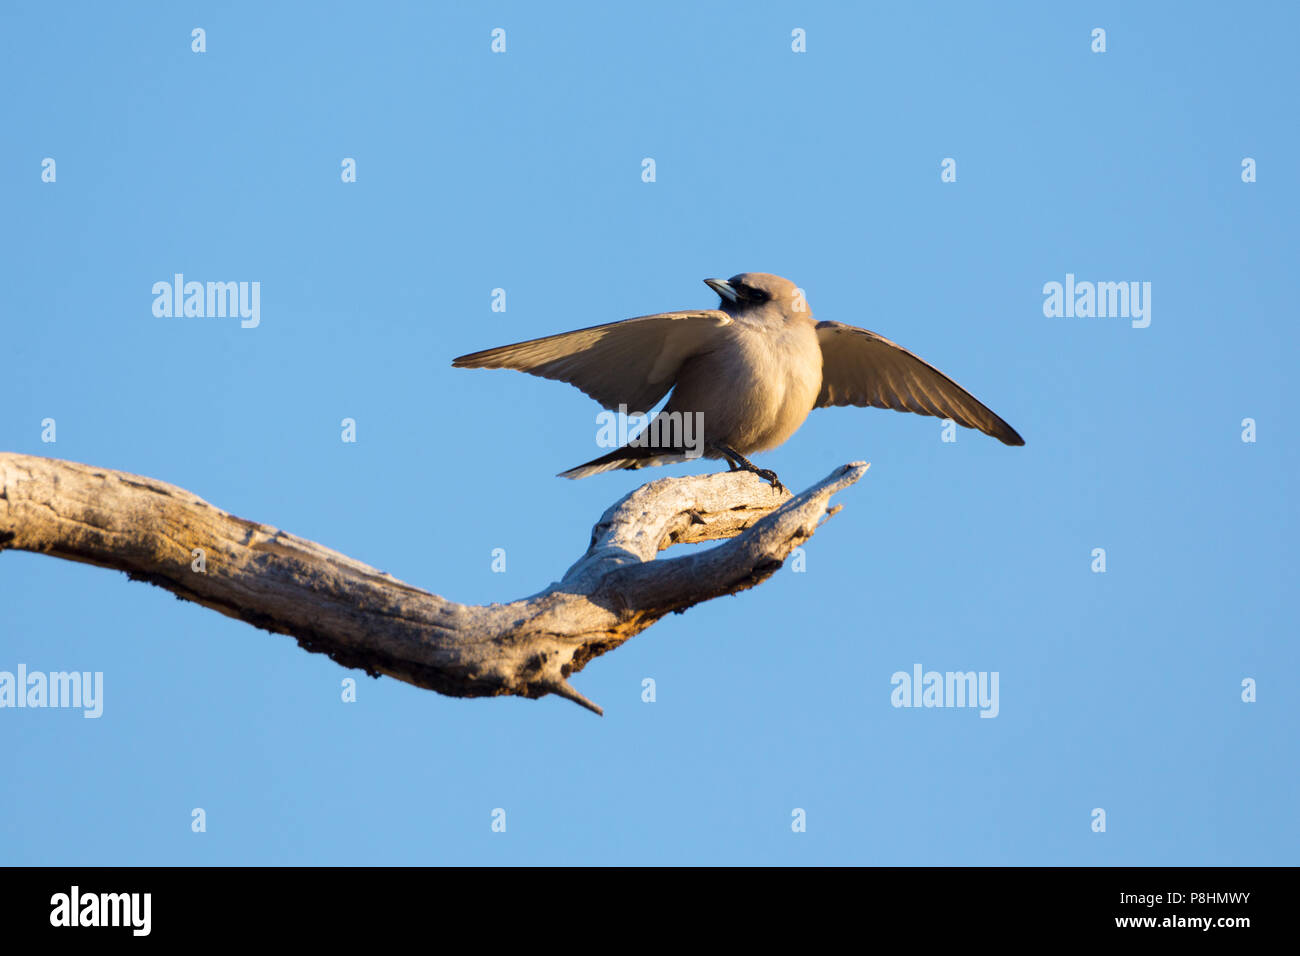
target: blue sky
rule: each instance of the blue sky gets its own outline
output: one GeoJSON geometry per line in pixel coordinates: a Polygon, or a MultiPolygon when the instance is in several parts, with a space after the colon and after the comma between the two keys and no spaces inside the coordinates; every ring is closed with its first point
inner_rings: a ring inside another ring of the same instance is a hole
{"type": "Polygon", "coordinates": [[[596,404],[571,387],[514,373],[452,370],[460,353],[643,313],[717,304],[701,278],[760,269],[796,280],[817,317],[873,328],[944,369],[1022,432],[1023,449],[963,429],[947,444],[935,419],[868,409],[817,410],[791,441],[758,461],[801,489],[851,459],[873,465],[806,549],[806,570],[668,618],[575,676],[574,686],[606,708],[603,720],[559,698],[456,700],[363,674],[116,573],[15,551],[0,555],[0,669],[103,671],[104,713],[0,708],[0,862],[51,864],[1295,864],[1300,836],[1296,739],[1296,449],[1289,391],[1295,359],[1297,13],[1293,5],[1102,4],[930,5],[687,4],[556,9],[533,4],[284,6],[280,4],[7,5],[0,17],[0,77],[7,92],[0,166],[5,374],[0,377],[0,449],[93,463],[177,483],[225,509],[313,539],[459,602],[507,601],[543,589],[581,553],[596,517],[648,474],[553,477],[596,454],[596,404]],[[260,282],[260,321],[154,317],[152,286],[180,271],[193,280],[260,282]],[[1000,712],[891,707],[892,674],[923,669],[999,673],[1000,712]],[[1151,320],[1045,317],[1043,285],[1081,280],[1151,282],[1151,320]],[[339,700],[347,676],[359,678],[356,703],[339,700]],[[507,289],[507,311],[491,312],[491,289],[507,289]],[[343,158],[356,159],[357,182],[340,182],[343,158]],[[506,29],[506,53],[489,50],[494,27],[506,29]],[[791,52],[792,29],[806,30],[807,53],[791,52]],[[345,417],[357,420],[357,442],[339,440],[345,417]],[[492,549],[506,549],[507,572],[492,573],[492,549]]]}

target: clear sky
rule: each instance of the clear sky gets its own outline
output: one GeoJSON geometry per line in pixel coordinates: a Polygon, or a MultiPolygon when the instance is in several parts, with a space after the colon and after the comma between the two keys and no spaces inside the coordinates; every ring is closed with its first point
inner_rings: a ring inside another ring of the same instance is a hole
{"type": "Polygon", "coordinates": [[[103,672],[103,712],[0,708],[0,863],[129,864],[449,863],[1294,864],[1299,858],[1295,448],[1297,133],[1294,4],[814,4],[644,5],[434,4],[6,4],[0,14],[2,338],[0,448],[146,474],[187,488],[225,509],[316,540],[456,601],[483,603],[531,595],[564,573],[606,506],[660,471],[559,479],[554,474],[595,456],[597,404],[571,387],[511,372],[452,370],[457,354],[649,312],[717,305],[701,278],[767,270],[795,280],[818,317],[866,326],[946,370],[1023,434],[1023,449],[962,429],[947,443],[937,419],[859,408],[816,411],[787,445],[758,459],[799,490],[851,459],[873,465],[806,549],[806,571],[785,567],[758,589],[671,616],[573,678],[607,712],[603,720],[560,698],[457,700],[357,672],[114,572],[20,552],[0,554],[0,670],[103,672]],[[997,717],[968,708],[894,708],[892,675],[915,667],[999,675],[997,717]],[[260,320],[155,316],[153,286],[178,272],[189,280],[260,282],[260,320]],[[1043,288],[1073,281],[1150,283],[1148,326],[1120,317],[1046,317],[1043,288]],[[340,700],[345,677],[359,678],[356,703],[340,700]]]}

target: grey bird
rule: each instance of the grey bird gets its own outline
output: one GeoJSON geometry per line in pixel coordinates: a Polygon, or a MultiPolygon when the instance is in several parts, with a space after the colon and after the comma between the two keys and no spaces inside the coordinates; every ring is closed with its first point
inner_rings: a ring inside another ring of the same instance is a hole
{"type": "Polygon", "coordinates": [[[782,489],[775,472],[757,467],[745,456],[780,446],[800,427],[813,408],[852,405],[892,409],[949,419],[1016,447],[1025,443],[1014,429],[945,374],[907,350],[876,333],[840,322],[815,321],[801,291],[788,279],[765,273],[741,273],[728,280],[704,279],[721,298],[719,309],[689,310],[648,315],[467,354],[453,360],[453,367],[514,369],[574,385],[608,409],[646,414],[672,389],[671,398],[645,431],[665,440],[634,439],[607,454],[560,474],[573,479],[616,469],[633,469],[699,457],[727,460],[731,469],[750,470],[782,489]],[[681,423],[701,422],[703,438],[688,446],[681,423]]]}

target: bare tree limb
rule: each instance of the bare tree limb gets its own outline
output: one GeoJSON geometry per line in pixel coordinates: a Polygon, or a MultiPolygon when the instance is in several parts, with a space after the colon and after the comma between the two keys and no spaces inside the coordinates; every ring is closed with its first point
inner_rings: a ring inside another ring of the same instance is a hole
{"type": "Polygon", "coordinates": [[[538,594],[505,604],[475,606],[453,603],[315,543],[223,511],[183,489],[153,479],[61,460],[0,452],[0,549],[24,550],[119,570],[204,606],[272,632],[292,635],[307,650],[325,653],[339,663],[454,696],[513,695],[536,698],[552,692],[601,714],[601,709],[571,687],[566,678],[666,615],[718,596],[737,593],[763,582],[832,513],[829,497],[861,479],[867,464],[847,464],[793,499],[747,471],[661,479],[642,486],[608,509],[595,526],[588,550],[559,581],[538,594]],[[710,550],[672,559],[655,560],[670,545],[731,538],[710,550]],[[200,554],[205,570],[194,570],[200,554]]]}

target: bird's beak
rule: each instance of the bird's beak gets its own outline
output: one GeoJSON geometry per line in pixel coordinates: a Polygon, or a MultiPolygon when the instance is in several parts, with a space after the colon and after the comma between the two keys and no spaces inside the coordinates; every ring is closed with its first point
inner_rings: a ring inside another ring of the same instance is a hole
{"type": "Polygon", "coordinates": [[[739,297],[735,289],[726,280],[712,278],[702,280],[721,297],[726,301],[734,304],[739,301],[739,297]]]}

